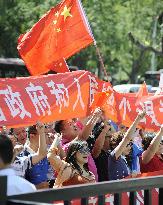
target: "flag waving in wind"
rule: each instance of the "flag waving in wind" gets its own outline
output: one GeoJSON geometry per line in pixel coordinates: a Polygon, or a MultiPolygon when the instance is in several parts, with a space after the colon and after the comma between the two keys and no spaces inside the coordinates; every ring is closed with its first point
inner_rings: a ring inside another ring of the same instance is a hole
{"type": "MultiPolygon", "coordinates": [[[[55,7],[54,7],[41,18],[26,34],[20,36],[18,40],[18,44],[17,48],[29,71],[31,75],[37,75],[45,73],[55,67],[56,62],[62,59],[66,59],[70,57],[83,48],[93,43],[94,39],[83,9],[80,0],[64,0],[55,7]]],[[[68,71],[66,68],[64,72],[68,71]]]]}

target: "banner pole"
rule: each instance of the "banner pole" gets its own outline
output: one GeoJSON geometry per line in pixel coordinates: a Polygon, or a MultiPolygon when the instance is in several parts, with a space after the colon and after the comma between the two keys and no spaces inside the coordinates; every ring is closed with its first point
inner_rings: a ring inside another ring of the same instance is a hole
{"type": "Polygon", "coordinates": [[[98,57],[103,71],[105,76],[109,82],[109,78],[110,74],[108,73],[107,73],[103,60],[99,49],[95,41],[94,45],[96,49],[96,53],[98,57]],[[108,74],[109,74],[109,75],[108,76],[108,74]]]}

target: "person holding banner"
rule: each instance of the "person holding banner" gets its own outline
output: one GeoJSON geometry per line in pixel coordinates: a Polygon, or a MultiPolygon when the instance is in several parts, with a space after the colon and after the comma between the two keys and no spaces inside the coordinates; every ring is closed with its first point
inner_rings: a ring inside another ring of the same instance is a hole
{"type": "MultiPolygon", "coordinates": [[[[81,129],[76,123],[77,122],[73,120],[75,119],[61,120],[55,123],[55,129],[57,133],[62,134],[62,140],[61,142],[62,148],[66,153],[67,151],[67,149],[72,140],[76,139],[74,138],[81,140],[86,140],[88,143],[88,140],[90,137],[92,130],[97,122],[100,118],[102,114],[102,112],[100,108],[96,108],[93,113],[88,119],[85,126],[81,129]]],[[[88,158],[88,166],[90,171],[95,175],[96,179],[96,181],[98,181],[98,177],[97,170],[96,166],[91,154],[90,154],[88,158]]]]}
{"type": "Polygon", "coordinates": [[[129,154],[131,150],[132,142],[131,142],[133,137],[136,130],[136,128],[139,123],[144,117],[146,113],[144,111],[139,113],[134,121],[127,131],[127,132],[123,133],[125,132],[120,131],[113,134],[110,140],[110,144],[111,152],[108,158],[108,174],[109,180],[115,180],[124,178],[130,175],[130,170],[125,156],[129,154]]]}
{"type": "Polygon", "coordinates": [[[67,155],[65,160],[61,160],[59,156],[58,150],[58,146],[60,143],[61,139],[61,135],[57,135],[56,133],[55,139],[52,144],[48,152],[47,156],[50,163],[53,168],[57,173],[57,176],[54,187],[60,187],[64,186],[80,184],[91,183],[95,182],[95,177],[93,173],[89,171],[89,170],[87,166],[88,161],[88,157],[90,153],[87,142],[77,139],[73,140],[69,145],[67,152],[67,155]]]}
{"type": "Polygon", "coordinates": [[[162,125],[159,132],[158,132],[154,138],[146,136],[143,140],[144,150],[145,150],[142,155],[141,160],[141,171],[142,173],[158,171],[163,170],[163,138],[162,140],[163,132],[163,125],[162,125]]]}

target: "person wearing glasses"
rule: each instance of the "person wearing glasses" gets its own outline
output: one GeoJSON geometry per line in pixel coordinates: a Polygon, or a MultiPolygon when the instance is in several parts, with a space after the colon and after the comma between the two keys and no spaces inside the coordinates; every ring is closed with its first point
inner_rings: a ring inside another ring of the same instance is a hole
{"type": "Polygon", "coordinates": [[[78,139],[74,140],[70,143],[68,148],[67,153],[65,160],[61,160],[59,156],[58,150],[58,146],[60,142],[61,138],[58,134],[56,136],[48,152],[47,156],[50,163],[53,168],[57,173],[57,176],[54,187],[60,187],[64,186],[80,184],[91,183],[95,182],[95,175],[91,172],[89,170],[87,165],[88,161],[88,157],[90,154],[90,150],[89,150],[87,142],[78,139]]]}
{"type": "Polygon", "coordinates": [[[162,139],[163,133],[163,124],[158,132],[155,137],[146,136],[143,140],[142,142],[144,150],[145,150],[142,155],[141,160],[141,171],[142,173],[158,171],[163,170],[163,137],[162,139]]]}

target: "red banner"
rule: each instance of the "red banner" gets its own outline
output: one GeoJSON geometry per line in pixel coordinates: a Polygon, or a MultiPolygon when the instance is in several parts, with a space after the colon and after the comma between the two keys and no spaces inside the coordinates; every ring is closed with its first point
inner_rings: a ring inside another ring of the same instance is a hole
{"type": "Polygon", "coordinates": [[[76,71],[62,74],[42,76],[22,78],[10,79],[0,79],[0,96],[1,94],[0,103],[0,126],[18,127],[31,125],[36,123],[36,121],[40,120],[43,122],[48,122],[62,119],[66,119],[76,117],[82,117],[87,116],[90,111],[89,107],[92,103],[96,92],[100,92],[106,87],[111,87],[110,83],[103,82],[98,79],[93,75],[86,71],[76,71]]]}
{"type": "Polygon", "coordinates": [[[128,93],[126,94],[118,93],[114,91],[103,106],[104,110],[106,111],[109,118],[118,123],[120,123],[128,127],[131,125],[137,115],[139,111],[145,110],[147,114],[144,118],[140,123],[139,126],[144,129],[146,129],[152,131],[157,131],[163,123],[163,95],[153,96],[142,96],[141,98],[136,96],[136,94],[132,94],[128,93]]]}
{"type": "Polygon", "coordinates": [[[0,126],[4,125],[9,127],[26,126],[34,124],[39,120],[43,122],[47,122],[77,117],[84,117],[90,114],[90,111],[94,109],[98,106],[104,109],[108,117],[115,122],[124,124],[126,126],[130,126],[139,111],[145,109],[147,114],[140,124],[141,127],[150,130],[157,131],[163,122],[163,95],[152,96],[148,95],[145,96],[138,94],[131,93],[123,94],[115,92],[109,82],[103,82],[87,71],[76,71],[67,73],[52,75],[23,78],[9,79],[0,79],[0,126]]]}

